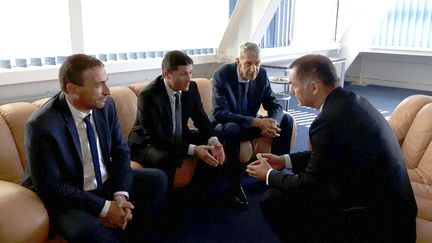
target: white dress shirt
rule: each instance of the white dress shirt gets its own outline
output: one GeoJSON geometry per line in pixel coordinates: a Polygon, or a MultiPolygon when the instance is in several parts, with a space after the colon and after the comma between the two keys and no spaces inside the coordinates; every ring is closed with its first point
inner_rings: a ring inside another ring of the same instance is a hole
{"type": "MultiPolygon", "coordinates": [[[[174,135],[175,121],[176,123],[175,110],[175,96],[173,96],[177,93],[180,93],[179,99],[180,105],[181,108],[181,99],[182,91],[173,91],[164,78],[164,82],[166,89],[170,102],[171,111],[172,117],[172,125],[173,129],[172,132],[174,135]]],[[[195,144],[189,144],[188,151],[187,155],[194,155],[194,151],[196,146],[195,144]]],[[[217,137],[212,137],[208,139],[208,144],[210,145],[214,143],[214,142],[219,140],[218,139],[217,137]]]]}
{"type": "MultiPolygon", "coordinates": [[[[82,159],[83,171],[84,178],[83,179],[83,190],[88,191],[97,189],[97,184],[91,151],[89,142],[87,134],[87,128],[85,123],[83,119],[89,114],[92,114],[92,109],[87,113],[82,112],[77,109],[66,99],[67,103],[72,115],[78,134],[80,143],[82,159]]],[[[103,184],[108,178],[108,176],[101,151],[100,143],[97,131],[95,124],[93,114],[90,120],[93,126],[96,139],[100,169],[103,184]]],[[[103,208],[99,216],[101,217],[105,217],[109,209],[111,202],[106,200],[103,208]]],[[[123,191],[119,191],[114,193],[114,195],[120,194],[126,196],[128,199],[129,195],[128,192],[123,191]]]]}

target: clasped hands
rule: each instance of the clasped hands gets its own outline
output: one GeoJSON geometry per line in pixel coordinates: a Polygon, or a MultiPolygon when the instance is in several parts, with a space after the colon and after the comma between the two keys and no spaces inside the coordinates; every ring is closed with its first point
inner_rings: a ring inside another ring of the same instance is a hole
{"type": "Polygon", "coordinates": [[[247,166],[246,171],[247,172],[249,176],[256,178],[260,180],[265,180],[266,178],[267,173],[270,169],[274,169],[278,170],[284,168],[285,166],[285,161],[283,156],[279,156],[268,153],[258,153],[257,156],[257,160],[251,163],[247,166]]]}
{"type": "Polygon", "coordinates": [[[195,148],[194,154],[197,156],[206,163],[213,167],[216,167],[223,164],[225,160],[225,155],[223,147],[223,145],[217,140],[212,143],[212,145],[197,145],[195,148]]]}
{"type": "Polygon", "coordinates": [[[252,122],[252,126],[260,128],[261,131],[261,135],[265,137],[272,138],[280,136],[279,132],[282,130],[278,127],[278,125],[277,121],[272,118],[254,118],[252,122]]]}
{"type": "Polygon", "coordinates": [[[114,200],[112,201],[111,202],[110,207],[106,216],[107,217],[105,217],[101,219],[101,223],[105,226],[110,228],[114,228],[118,227],[122,229],[123,230],[126,228],[128,221],[132,219],[132,210],[134,207],[132,203],[128,201],[127,200],[125,196],[120,194],[114,196],[114,200]]]}

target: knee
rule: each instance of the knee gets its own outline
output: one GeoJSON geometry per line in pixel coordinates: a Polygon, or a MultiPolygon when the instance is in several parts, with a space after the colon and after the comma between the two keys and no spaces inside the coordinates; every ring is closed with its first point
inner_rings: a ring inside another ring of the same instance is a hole
{"type": "Polygon", "coordinates": [[[240,126],[238,123],[230,122],[225,124],[224,123],[222,135],[225,139],[230,140],[239,140],[240,136],[241,127],[240,126]]]}
{"type": "Polygon", "coordinates": [[[286,113],[284,113],[281,123],[281,127],[282,127],[286,129],[292,130],[293,125],[294,123],[294,119],[290,114],[286,113]]]}

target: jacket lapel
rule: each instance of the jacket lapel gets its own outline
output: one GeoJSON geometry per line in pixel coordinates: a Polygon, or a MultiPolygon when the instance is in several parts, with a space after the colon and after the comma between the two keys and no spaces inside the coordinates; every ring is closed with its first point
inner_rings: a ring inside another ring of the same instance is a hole
{"type": "Polygon", "coordinates": [[[162,115],[162,117],[168,117],[170,118],[168,120],[164,119],[164,120],[159,122],[166,122],[170,130],[168,131],[172,132],[173,129],[172,124],[172,120],[173,116],[171,108],[170,99],[170,98],[167,93],[163,78],[164,77],[160,76],[157,81],[157,90],[160,95],[158,96],[159,100],[158,104],[160,104],[163,113],[167,114],[167,116],[166,115],[162,115]]]}
{"type": "Polygon", "coordinates": [[[61,109],[63,109],[62,113],[65,121],[65,126],[66,130],[69,134],[72,139],[74,145],[75,151],[78,154],[82,164],[83,159],[82,156],[81,151],[81,147],[77,130],[73,118],[66,101],[66,98],[62,92],[60,99],[61,109]]]}

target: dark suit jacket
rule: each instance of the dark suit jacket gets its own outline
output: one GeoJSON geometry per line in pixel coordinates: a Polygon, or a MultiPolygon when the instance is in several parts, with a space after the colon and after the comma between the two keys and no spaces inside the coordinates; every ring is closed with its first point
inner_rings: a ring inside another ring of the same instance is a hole
{"type": "Polygon", "coordinates": [[[216,70],[213,77],[213,95],[212,99],[213,105],[212,117],[211,119],[213,124],[220,123],[235,122],[247,127],[251,127],[252,119],[256,117],[261,104],[263,105],[264,109],[268,111],[268,116],[276,120],[280,125],[283,115],[282,107],[278,104],[273,92],[272,92],[265,68],[260,68],[257,78],[254,80],[249,81],[248,96],[248,105],[247,114],[243,115],[238,112],[237,103],[239,92],[237,70],[237,64],[235,63],[223,65],[216,70]]]}
{"type": "Polygon", "coordinates": [[[213,135],[213,131],[207,115],[204,110],[196,83],[193,81],[190,83],[189,90],[181,93],[182,127],[183,143],[175,142],[173,139],[172,113],[169,99],[164,82],[163,77],[161,75],[145,86],[138,96],[138,102],[137,117],[133,128],[129,136],[128,143],[132,146],[136,145],[144,149],[148,144],[162,150],[166,150],[180,158],[188,155],[187,154],[191,136],[191,131],[187,124],[190,117],[193,121],[195,126],[198,130],[202,141],[206,143],[209,138],[213,135]]]}
{"type": "MultiPolygon", "coordinates": [[[[32,189],[41,196],[51,216],[65,209],[77,209],[84,210],[96,216],[100,214],[106,199],[98,196],[91,192],[83,191],[83,172],[81,148],[75,124],[64,95],[61,91],[39,109],[32,114],[26,124],[25,145],[26,156],[28,163],[24,177],[23,184],[32,189]]],[[[108,97],[104,108],[93,110],[93,116],[98,134],[104,162],[106,167],[113,193],[117,191],[130,191],[132,176],[132,171],[130,167],[130,158],[128,146],[122,135],[115,108],[115,104],[111,97],[108,97]]]]}
{"type": "Polygon", "coordinates": [[[399,145],[391,128],[383,116],[365,99],[353,93],[338,87],[328,95],[324,103],[323,109],[311,125],[309,135],[312,151],[291,154],[292,167],[295,175],[289,175],[273,170],[269,176],[269,186],[284,189],[295,187],[312,187],[320,189],[334,205],[340,208],[348,208],[356,206],[365,206],[372,209],[383,210],[389,212],[402,212],[411,219],[416,217],[417,209],[404,161],[399,145]]]}

